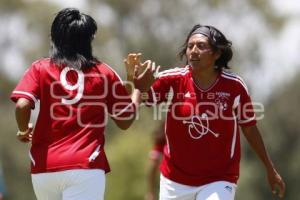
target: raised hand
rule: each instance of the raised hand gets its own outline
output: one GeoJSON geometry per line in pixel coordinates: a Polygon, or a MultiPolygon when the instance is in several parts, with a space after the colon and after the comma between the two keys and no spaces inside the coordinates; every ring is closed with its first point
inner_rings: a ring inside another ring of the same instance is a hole
{"type": "Polygon", "coordinates": [[[136,65],[139,66],[141,66],[141,63],[140,58],[142,54],[140,53],[132,53],[128,54],[128,55],[126,59],[124,59],[124,63],[126,68],[127,76],[127,77],[131,82],[133,79],[134,73],[134,69],[136,65]]]}
{"type": "Polygon", "coordinates": [[[141,66],[136,65],[134,69],[134,73],[133,80],[135,88],[139,89],[142,92],[147,92],[150,88],[151,86],[154,82],[157,76],[160,66],[156,66],[155,64],[156,63],[149,60],[148,60],[143,63],[139,65],[141,66]],[[140,74],[140,69],[142,69],[145,68],[145,70],[143,70],[140,74]]]}

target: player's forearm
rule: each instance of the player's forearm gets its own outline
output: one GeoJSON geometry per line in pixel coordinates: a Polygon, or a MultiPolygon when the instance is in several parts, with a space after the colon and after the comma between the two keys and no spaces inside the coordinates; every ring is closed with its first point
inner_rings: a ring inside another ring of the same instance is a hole
{"type": "Polygon", "coordinates": [[[263,163],[268,171],[270,171],[274,170],[274,167],[272,162],[266,150],[263,140],[259,131],[257,127],[256,126],[253,126],[249,127],[242,127],[242,128],[244,135],[251,146],[263,163]]]}
{"type": "Polygon", "coordinates": [[[141,93],[138,89],[134,89],[131,96],[132,103],[134,104],[134,110],[130,111],[131,112],[132,112],[130,116],[123,118],[116,118],[114,119],[118,127],[122,129],[123,130],[125,130],[129,128],[135,119],[136,118],[136,114],[138,110],[138,108],[141,102],[141,93]]]}
{"type": "Polygon", "coordinates": [[[31,112],[31,102],[28,100],[24,98],[21,98],[17,100],[15,111],[15,115],[18,127],[20,131],[26,131],[28,128],[28,124],[30,120],[31,112]]]}
{"type": "Polygon", "coordinates": [[[137,112],[141,102],[141,94],[140,90],[136,89],[133,89],[131,97],[132,103],[133,103],[135,108],[134,113],[132,113],[131,117],[127,120],[124,121],[123,123],[124,123],[126,128],[125,129],[129,128],[135,119],[136,117],[137,112]]]}
{"type": "Polygon", "coordinates": [[[132,75],[127,75],[127,80],[125,85],[126,89],[129,94],[133,94],[132,93],[134,89],[133,90],[134,86],[133,83],[133,79],[132,75]]]}
{"type": "Polygon", "coordinates": [[[150,160],[149,168],[148,181],[148,192],[154,195],[156,192],[155,190],[156,186],[156,182],[157,176],[159,173],[159,167],[160,159],[155,159],[157,160],[150,160]]]}
{"type": "MultiPolygon", "coordinates": [[[[132,94],[131,98],[133,103],[135,104],[136,108],[137,108],[138,108],[141,102],[141,94],[142,94],[140,90],[136,89],[134,89],[132,93],[132,94]]],[[[137,112],[138,109],[137,109],[136,109],[137,112]]]]}

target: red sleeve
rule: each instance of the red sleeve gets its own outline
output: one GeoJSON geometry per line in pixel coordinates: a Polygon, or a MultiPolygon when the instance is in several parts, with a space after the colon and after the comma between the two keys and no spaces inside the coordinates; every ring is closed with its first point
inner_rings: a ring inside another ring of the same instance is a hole
{"type": "Polygon", "coordinates": [[[149,151],[149,155],[150,159],[155,160],[157,160],[161,158],[162,157],[165,145],[166,144],[165,141],[163,142],[157,143],[156,142],[153,146],[150,152],[149,151]]]}
{"type": "Polygon", "coordinates": [[[107,103],[107,107],[108,111],[112,118],[120,120],[123,120],[129,118],[135,113],[136,109],[135,104],[132,102],[131,97],[128,93],[122,81],[116,72],[113,71],[109,76],[108,91],[107,100],[106,98],[107,103]]]}
{"type": "Polygon", "coordinates": [[[166,143],[165,138],[160,139],[162,140],[155,141],[155,142],[152,148],[152,151],[156,151],[162,153],[163,153],[163,149],[166,143]]]}
{"type": "Polygon", "coordinates": [[[150,89],[147,94],[147,99],[145,102],[147,106],[149,106],[159,104],[163,102],[167,102],[169,97],[170,86],[169,82],[170,82],[167,78],[163,77],[165,78],[159,78],[155,81],[150,89]]]}
{"type": "Polygon", "coordinates": [[[243,81],[240,82],[242,83],[238,83],[238,89],[239,93],[236,97],[234,103],[236,105],[237,109],[236,109],[238,120],[238,124],[241,126],[252,126],[256,124],[256,118],[252,103],[251,98],[249,95],[247,87],[243,81]]]}
{"type": "Polygon", "coordinates": [[[36,103],[39,98],[40,94],[40,90],[39,79],[40,74],[37,62],[34,62],[28,70],[26,70],[26,71],[14,90],[13,91],[10,98],[11,98],[11,100],[15,102],[20,98],[25,98],[31,101],[33,106],[36,103]]]}

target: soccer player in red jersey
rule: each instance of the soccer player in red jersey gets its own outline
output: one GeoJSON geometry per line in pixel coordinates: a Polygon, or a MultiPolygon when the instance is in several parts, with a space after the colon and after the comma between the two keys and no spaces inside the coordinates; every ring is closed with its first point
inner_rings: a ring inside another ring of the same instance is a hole
{"type": "Polygon", "coordinates": [[[145,196],[145,200],[155,200],[157,199],[156,194],[157,194],[156,189],[157,181],[157,177],[159,170],[159,165],[161,161],[164,149],[166,143],[165,136],[164,131],[165,133],[165,125],[164,120],[159,127],[154,131],[154,141],[153,146],[150,152],[149,153],[149,167],[147,177],[147,182],[148,190],[145,196]]]}
{"type": "Polygon", "coordinates": [[[161,172],[160,189],[160,200],[234,200],[236,186],[239,176],[240,152],[240,127],[245,137],[264,165],[266,169],[268,180],[274,194],[277,188],[279,197],[283,197],[285,190],[285,183],[275,168],[267,153],[260,133],[256,125],[256,118],[246,84],[239,76],[228,71],[228,63],[232,57],[231,42],[218,30],[214,27],[210,26],[195,25],[188,35],[179,56],[187,58],[187,66],[183,68],[175,68],[161,72],[148,93],[147,105],[154,105],[167,101],[171,93],[172,99],[167,115],[165,132],[167,145],[160,168],[161,172]]]}
{"type": "Polygon", "coordinates": [[[135,74],[134,83],[136,87],[130,96],[117,73],[106,64],[96,59],[92,53],[92,41],[97,30],[97,24],[91,16],[81,13],[76,9],[67,8],[62,10],[56,15],[51,28],[51,45],[50,58],[40,59],[34,62],[24,75],[12,93],[11,98],[16,104],[15,114],[19,130],[17,136],[21,141],[26,142],[32,141],[30,152],[32,180],[34,189],[37,199],[42,200],[48,199],[55,200],[104,200],[105,174],[110,171],[104,148],[105,139],[104,132],[108,116],[110,116],[121,129],[127,129],[134,120],[136,111],[139,105],[141,92],[148,90],[154,81],[153,73],[157,68],[151,61],[145,62],[146,68],[142,74],[135,74]],[[40,99],[40,112],[34,130],[29,124],[31,110],[40,99]]]}

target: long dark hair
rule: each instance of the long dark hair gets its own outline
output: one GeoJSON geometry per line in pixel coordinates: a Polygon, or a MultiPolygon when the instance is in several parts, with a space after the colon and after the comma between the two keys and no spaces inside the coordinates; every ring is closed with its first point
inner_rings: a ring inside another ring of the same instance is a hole
{"type": "Polygon", "coordinates": [[[188,42],[191,36],[200,29],[207,29],[208,34],[206,36],[208,37],[210,44],[212,47],[213,51],[220,51],[221,54],[219,58],[215,61],[215,65],[217,70],[221,70],[224,68],[228,69],[229,68],[228,63],[231,59],[233,55],[232,48],[231,50],[232,42],[228,40],[227,40],[223,33],[216,28],[212,26],[203,26],[199,24],[196,24],[191,30],[187,36],[185,42],[182,46],[182,48],[178,54],[181,60],[186,57],[186,53],[188,42]]]}
{"type": "Polygon", "coordinates": [[[68,66],[76,68],[81,69],[94,66],[98,61],[92,54],[92,47],[91,43],[95,34],[97,30],[97,25],[95,21],[91,16],[81,13],[78,9],[72,8],[67,8],[60,11],[55,17],[51,27],[51,44],[50,55],[51,61],[60,66],[68,66]]]}

